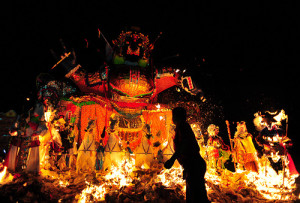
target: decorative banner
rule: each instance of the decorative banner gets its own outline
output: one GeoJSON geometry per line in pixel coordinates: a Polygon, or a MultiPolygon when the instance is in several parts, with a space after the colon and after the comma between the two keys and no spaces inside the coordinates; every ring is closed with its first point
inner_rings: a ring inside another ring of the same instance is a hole
{"type": "Polygon", "coordinates": [[[95,139],[98,143],[100,141],[102,132],[105,126],[107,126],[109,117],[112,113],[112,111],[108,109],[105,108],[107,107],[97,104],[92,104],[94,105],[90,105],[82,106],[81,111],[80,133],[81,140],[83,140],[85,132],[85,130],[88,124],[89,120],[96,120],[96,124],[97,128],[95,138],[95,139]]]}
{"type": "Polygon", "coordinates": [[[170,126],[172,122],[172,112],[171,110],[167,110],[165,111],[160,111],[156,112],[152,111],[143,111],[143,113],[144,119],[146,124],[149,124],[151,133],[152,135],[151,142],[154,143],[158,142],[161,144],[165,142],[168,139],[170,126]]]}

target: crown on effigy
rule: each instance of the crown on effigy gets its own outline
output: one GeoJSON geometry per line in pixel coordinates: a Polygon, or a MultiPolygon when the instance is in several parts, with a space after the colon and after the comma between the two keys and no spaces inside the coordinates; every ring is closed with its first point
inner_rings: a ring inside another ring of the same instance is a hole
{"type": "Polygon", "coordinates": [[[141,33],[129,31],[125,32],[123,31],[118,35],[120,36],[116,39],[112,41],[115,46],[122,47],[130,44],[131,42],[129,41],[134,41],[132,42],[137,43],[138,46],[142,48],[147,52],[148,50],[148,52],[152,50],[154,48],[152,44],[150,44],[148,36],[141,33]]]}

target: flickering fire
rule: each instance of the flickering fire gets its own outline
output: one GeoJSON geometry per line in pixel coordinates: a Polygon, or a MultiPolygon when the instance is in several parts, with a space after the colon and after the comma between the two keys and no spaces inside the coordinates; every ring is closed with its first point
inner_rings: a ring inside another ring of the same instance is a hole
{"type": "MultiPolygon", "coordinates": [[[[86,181],[87,186],[81,193],[79,202],[87,202],[91,200],[87,199],[88,196],[93,197],[93,201],[103,201],[107,193],[113,190],[119,190],[125,186],[129,186],[129,187],[133,184],[134,180],[139,180],[139,177],[134,176],[134,172],[138,169],[135,168],[135,163],[134,159],[129,161],[125,159],[119,162],[118,167],[113,165],[111,169],[104,177],[104,179],[101,185],[95,185],[90,183],[86,181]]],[[[183,169],[181,168],[173,168],[169,170],[164,170],[152,180],[155,182],[161,182],[165,187],[172,188],[176,186],[176,185],[180,185],[182,189],[182,193],[185,194],[186,187],[185,186],[185,182],[182,178],[182,173],[183,169]]]]}
{"type": "Polygon", "coordinates": [[[162,143],[162,148],[164,148],[168,145],[168,141],[166,139],[166,141],[162,143]]]}
{"type": "Polygon", "coordinates": [[[105,179],[115,185],[117,185],[120,187],[128,185],[132,182],[132,173],[134,169],[135,160],[133,159],[129,161],[125,159],[119,163],[119,167],[113,166],[112,167],[110,171],[105,177],[105,179]]]}
{"type": "Polygon", "coordinates": [[[7,168],[6,166],[2,169],[4,170],[0,172],[0,184],[5,184],[13,180],[13,176],[8,172],[7,173],[7,168]]]}
{"type": "Polygon", "coordinates": [[[110,171],[104,176],[105,182],[102,184],[98,186],[90,183],[86,181],[86,183],[88,187],[84,189],[81,193],[79,202],[86,202],[87,200],[86,198],[88,194],[92,195],[94,199],[95,200],[99,201],[104,200],[105,195],[113,186],[117,189],[120,189],[121,187],[130,185],[133,180],[132,172],[134,171],[135,160],[133,159],[129,160],[124,159],[117,164],[118,166],[113,165],[110,171]]]}
{"type": "Polygon", "coordinates": [[[7,167],[5,166],[3,171],[1,172],[0,173],[0,182],[1,184],[6,174],[7,167]]]}
{"type": "Polygon", "coordinates": [[[278,175],[270,166],[269,166],[259,173],[250,172],[246,174],[248,181],[246,184],[250,187],[254,187],[264,198],[272,200],[294,200],[293,193],[292,193],[296,186],[295,183],[295,176],[291,176],[288,174],[283,174],[282,170],[278,175]]]}
{"type": "Polygon", "coordinates": [[[52,112],[50,111],[48,111],[44,113],[44,117],[47,123],[48,122],[49,122],[52,115],[52,112]]]}
{"type": "MultiPolygon", "coordinates": [[[[244,189],[250,189],[253,191],[257,191],[263,198],[267,200],[271,200],[292,201],[298,198],[292,193],[296,188],[295,180],[298,176],[292,176],[285,170],[285,176],[281,170],[277,175],[275,170],[269,165],[266,167],[261,164],[260,168],[259,173],[248,171],[238,170],[234,173],[229,171],[225,169],[220,176],[210,170],[206,171],[205,180],[215,185],[219,185],[219,188],[223,188],[225,192],[227,187],[229,191],[235,191],[237,194],[239,190],[244,189]]],[[[215,191],[210,185],[206,184],[206,187],[208,195],[214,195],[215,191]]]]}
{"type": "Polygon", "coordinates": [[[99,201],[104,200],[105,195],[107,191],[106,188],[107,184],[105,184],[98,186],[91,184],[88,182],[85,183],[89,186],[88,187],[84,189],[81,193],[79,202],[82,203],[89,201],[87,199],[88,194],[92,195],[95,200],[99,201]]]}
{"type": "Polygon", "coordinates": [[[183,191],[187,190],[186,189],[185,184],[185,182],[182,177],[183,172],[183,168],[181,166],[178,168],[172,168],[168,170],[169,169],[165,169],[162,173],[158,175],[158,182],[162,182],[163,185],[167,187],[173,187],[177,184],[178,184],[184,187],[183,191]]]}
{"type": "Polygon", "coordinates": [[[281,110],[279,114],[273,118],[278,122],[279,122],[283,120],[288,118],[288,116],[286,115],[284,110],[281,110]]]}
{"type": "Polygon", "coordinates": [[[69,184],[69,182],[67,181],[60,180],[59,183],[60,186],[63,187],[67,187],[69,184]]]}

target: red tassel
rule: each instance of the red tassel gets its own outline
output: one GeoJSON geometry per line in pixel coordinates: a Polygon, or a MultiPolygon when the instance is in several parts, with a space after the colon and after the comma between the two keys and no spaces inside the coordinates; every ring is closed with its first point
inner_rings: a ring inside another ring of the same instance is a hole
{"type": "Polygon", "coordinates": [[[299,175],[299,174],[296,168],[292,158],[289,153],[287,153],[288,161],[289,161],[288,165],[290,172],[291,175],[299,175]]]}

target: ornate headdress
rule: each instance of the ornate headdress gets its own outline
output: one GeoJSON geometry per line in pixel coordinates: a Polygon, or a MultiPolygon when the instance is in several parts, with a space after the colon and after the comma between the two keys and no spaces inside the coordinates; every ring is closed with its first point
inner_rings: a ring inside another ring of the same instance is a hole
{"type": "Polygon", "coordinates": [[[246,123],[245,121],[239,121],[241,122],[237,122],[237,130],[236,134],[247,132],[247,128],[246,123]],[[242,127],[244,127],[243,131],[244,130],[245,131],[241,132],[242,131],[242,127]]]}
{"type": "Polygon", "coordinates": [[[219,127],[213,124],[210,124],[208,127],[207,131],[210,136],[214,136],[215,134],[215,130],[218,129],[219,129],[219,127]]]}
{"type": "Polygon", "coordinates": [[[114,44],[115,52],[115,59],[114,63],[117,64],[122,64],[126,61],[134,62],[138,62],[140,66],[140,61],[138,60],[144,60],[148,61],[150,57],[150,53],[153,49],[154,48],[153,44],[150,44],[148,36],[145,35],[141,33],[129,31],[126,32],[122,31],[117,39],[113,40],[112,43],[114,44]]]}

